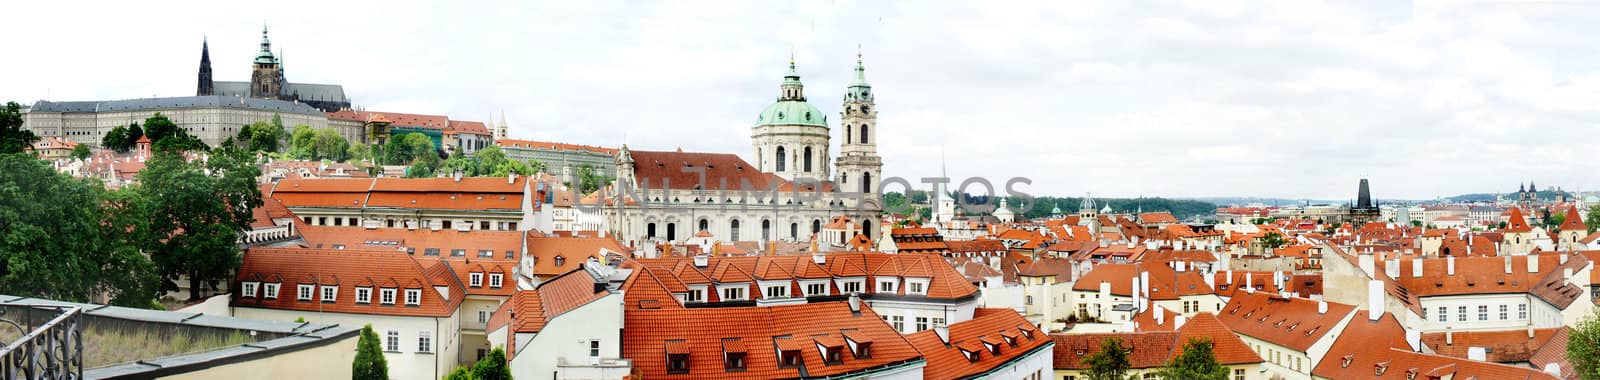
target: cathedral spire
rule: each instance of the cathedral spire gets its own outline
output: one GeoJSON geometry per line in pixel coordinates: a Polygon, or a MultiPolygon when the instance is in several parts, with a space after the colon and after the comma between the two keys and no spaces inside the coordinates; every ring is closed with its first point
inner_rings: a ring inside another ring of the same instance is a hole
{"type": "Polygon", "coordinates": [[[202,54],[198,73],[197,96],[209,96],[214,94],[214,89],[212,77],[212,71],[209,56],[209,49],[207,40],[203,37],[202,48],[202,54]]]}
{"type": "Polygon", "coordinates": [[[791,53],[788,70],[780,87],[781,91],[779,101],[793,100],[804,101],[803,88],[797,69],[792,50],[791,53]]]}
{"type": "Polygon", "coordinates": [[[265,22],[263,25],[262,38],[260,45],[260,49],[254,63],[263,64],[275,64],[278,63],[271,50],[271,43],[268,34],[268,30],[265,22]]]}

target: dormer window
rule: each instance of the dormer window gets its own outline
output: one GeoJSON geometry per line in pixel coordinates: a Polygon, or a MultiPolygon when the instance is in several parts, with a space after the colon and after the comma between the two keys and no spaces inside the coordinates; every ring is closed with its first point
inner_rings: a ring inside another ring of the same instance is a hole
{"type": "Polygon", "coordinates": [[[843,363],[842,355],[843,347],[828,347],[823,351],[825,352],[824,365],[835,365],[843,363]]]}
{"type": "Polygon", "coordinates": [[[380,289],[380,303],[386,305],[394,305],[396,302],[396,298],[397,290],[390,288],[380,289]]]}
{"type": "Polygon", "coordinates": [[[483,273],[479,272],[473,272],[469,274],[469,287],[481,287],[483,284],[483,273]]]}
{"type": "Polygon", "coordinates": [[[668,354],[668,374],[685,374],[689,372],[689,356],[686,352],[682,354],[668,354]]]}
{"type": "Polygon", "coordinates": [[[1346,368],[1352,363],[1353,359],[1353,354],[1347,354],[1342,357],[1341,364],[1341,368],[1346,368]]]}
{"type": "Polygon", "coordinates": [[[746,353],[742,352],[729,352],[725,354],[725,370],[731,372],[746,371],[746,361],[745,363],[746,353]]]}
{"type": "Polygon", "coordinates": [[[421,289],[407,289],[405,295],[406,306],[420,306],[420,301],[421,289]]]}
{"type": "Polygon", "coordinates": [[[795,368],[801,365],[801,350],[785,350],[780,353],[781,360],[780,363],[780,368],[795,368]]]}
{"type": "Polygon", "coordinates": [[[321,287],[321,301],[325,303],[331,303],[336,302],[337,286],[328,286],[326,285],[321,287]]]}
{"type": "Polygon", "coordinates": [[[311,301],[314,285],[309,285],[303,284],[297,286],[297,300],[302,301],[311,301]]]}
{"type": "Polygon", "coordinates": [[[880,280],[878,290],[879,293],[896,293],[895,287],[896,283],[894,280],[880,280]]]}
{"type": "Polygon", "coordinates": [[[371,300],[371,295],[372,287],[356,287],[356,303],[361,304],[370,304],[371,300]]]}
{"type": "Polygon", "coordinates": [[[255,297],[257,292],[258,282],[241,282],[241,296],[246,297],[255,297]]]}
{"type": "Polygon", "coordinates": [[[264,285],[264,291],[263,297],[267,299],[276,299],[278,295],[280,284],[278,283],[269,283],[264,285]]]}
{"type": "Polygon", "coordinates": [[[1374,366],[1374,372],[1375,376],[1382,376],[1386,372],[1389,362],[1385,361],[1385,362],[1376,363],[1374,366]]]}
{"type": "Polygon", "coordinates": [[[767,287],[766,294],[766,298],[784,298],[788,296],[789,286],[785,285],[780,286],[771,286],[767,287]]]}
{"type": "Polygon", "coordinates": [[[490,279],[489,286],[492,288],[501,288],[503,284],[503,274],[498,273],[494,273],[489,275],[490,279]]]}

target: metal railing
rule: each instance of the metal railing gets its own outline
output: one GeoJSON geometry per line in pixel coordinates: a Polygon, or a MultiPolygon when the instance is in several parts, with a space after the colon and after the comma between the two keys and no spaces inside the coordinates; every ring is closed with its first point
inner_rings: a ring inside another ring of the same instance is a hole
{"type": "Polygon", "coordinates": [[[0,379],[81,379],[84,365],[81,309],[73,306],[25,305],[6,305],[22,310],[30,330],[4,317],[5,308],[0,308],[0,320],[10,325],[1,328],[15,328],[21,331],[20,338],[11,342],[0,342],[4,347],[0,349],[0,379]],[[34,313],[47,313],[53,316],[47,322],[34,326],[31,322],[34,313]]]}

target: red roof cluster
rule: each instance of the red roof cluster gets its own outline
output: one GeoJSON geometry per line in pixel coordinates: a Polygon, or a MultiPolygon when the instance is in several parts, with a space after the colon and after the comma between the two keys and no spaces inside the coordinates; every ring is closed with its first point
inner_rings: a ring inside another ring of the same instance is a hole
{"type": "Polygon", "coordinates": [[[927,363],[923,370],[923,379],[961,379],[980,374],[1012,362],[1035,351],[1049,349],[1054,342],[1045,332],[1041,331],[1015,311],[1008,309],[976,309],[973,319],[948,326],[948,340],[941,338],[936,330],[925,330],[910,334],[905,337],[924,357],[927,363]]]}
{"type": "Polygon", "coordinates": [[[854,311],[848,302],[824,302],[770,307],[626,309],[623,338],[624,356],[632,359],[633,369],[646,378],[664,378],[676,375],[687,378],[724,378],[757,379],[840,376],[916,364],[921,353],[863,303],[854,311]]]}
{"type": "Polygon", "coordinates": [[[444,260],[421,260],[399,251],[343,250],[307,248],[276,248],[254,247],[246,251],[233,285],[232,306],[315,312],[330,312],[400,316],[447,317],[454,314],[464,297],[462,284],[451,273],[450,264],[444,260]],[[332,288],[333,299],[327,299],[324,287],[332,288]],[[309,287],[307,297],[302,297],[301,286],[309,287]]]}

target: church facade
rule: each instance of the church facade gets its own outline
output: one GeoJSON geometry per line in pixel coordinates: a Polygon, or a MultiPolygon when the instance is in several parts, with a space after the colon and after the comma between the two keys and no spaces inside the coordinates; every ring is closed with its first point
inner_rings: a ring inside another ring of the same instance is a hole
{"type": "Polygon", "coordinates": [[[752,130],[752,161],[727,153],[631,150],[626,144],[616,152],[616,184],[603,210],[619,239],[644,246],[662,243],[682,243],[696,237],[726,243],[738,242],[809,241],[822,233],[824,225],[838,221],[851,223],[870,239],[876,240],[880,233],[881,199],[879,193],[882,162],[876,151],[877,135],[875,99],[865,78],[865,68],[858,55],[853,82],[849,83],[843,101],[839,128],[831,127],[825,114],[808,102],[793,60],[779,87],[779,97],[759,114],[752,130]],[[836,162],[829,151],[833,132],[838,130],[844,138],[836,162]]]}
{"type": "Polygon", "coordinates": [[[279,100],[304,103],[324,112],[334,112],[351,107],[351,102],[345,95],[341,85],[291,83],[286,80],[281,52],[275,55],[272,51],[267,29],[263,27],[260,49],[253,60],[251,80],[247,82],[227,81],[214,81],[207,42],[203,42],[201,59],[197,81],[197,96],[208,96],[217,95],[279,100]]]}

